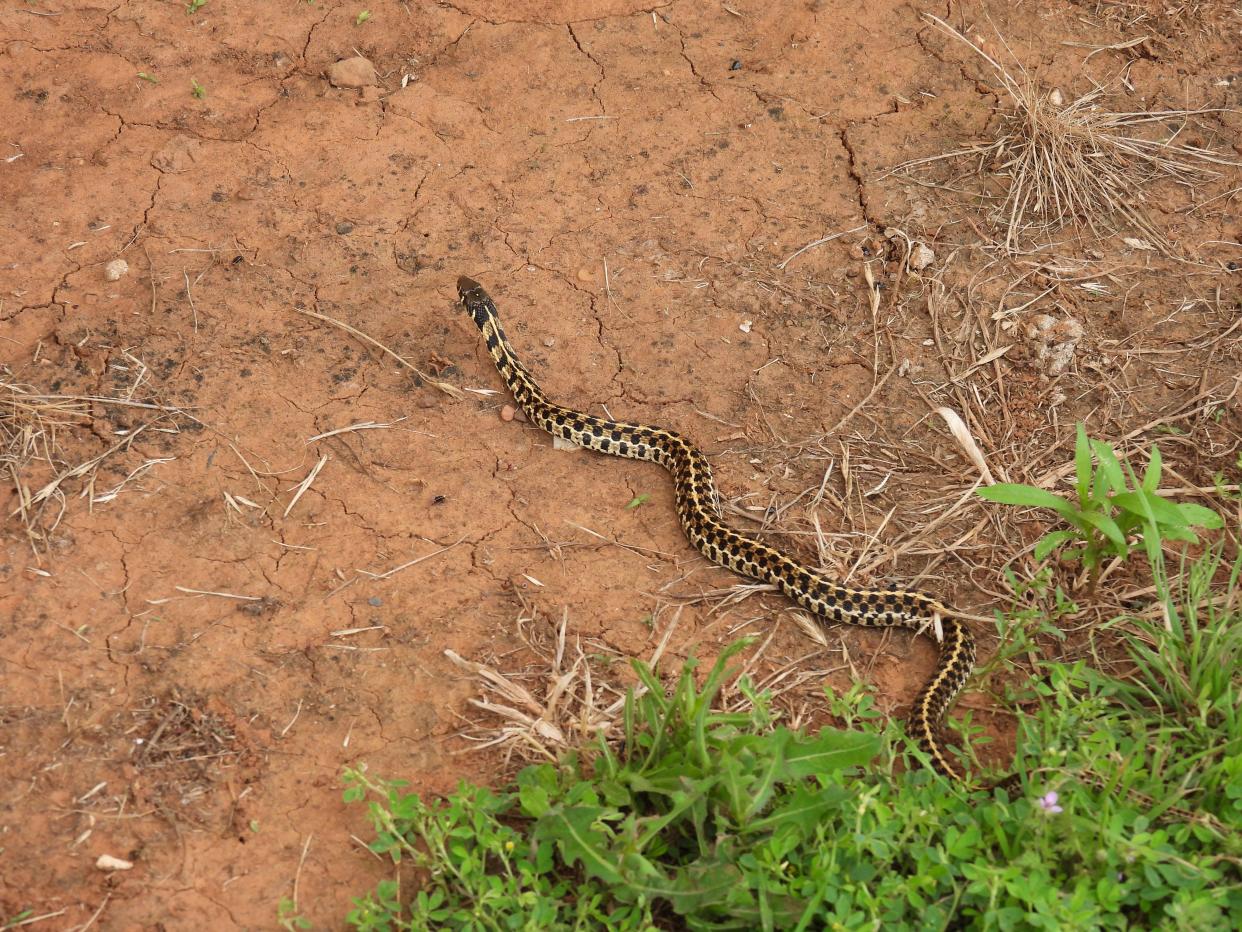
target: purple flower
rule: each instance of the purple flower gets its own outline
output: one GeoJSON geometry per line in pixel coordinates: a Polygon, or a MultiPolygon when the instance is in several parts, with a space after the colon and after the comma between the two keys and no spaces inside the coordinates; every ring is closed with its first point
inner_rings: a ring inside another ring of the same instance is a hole
{"type": "Polygon", "coordinates": [[[1050,791],[1036,801],[1042,810],[1048,813],[1053,814],[1061,813],[1063,809],[1058,803],[1058,793],[1055,791],[1050,791]]]}

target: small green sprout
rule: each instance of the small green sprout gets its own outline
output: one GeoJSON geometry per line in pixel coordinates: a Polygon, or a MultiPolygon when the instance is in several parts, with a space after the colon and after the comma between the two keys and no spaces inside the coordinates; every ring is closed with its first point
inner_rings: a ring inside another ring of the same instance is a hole
{"type": "Polygon", "coordinates": [[[363,10],[356,15],[355,25],[360,26],[371,18],[372,14],[369,10],[363,10]]]}
{"type": "Polygon", "coordinates": [[[191,86],[191,90],[192,96],[198,99],[203,99],[206,95],[205,88],[196,79],[192,79],[191,86]]]}
{"type": "Polygon", "coordinates": [[[1076,502],[1040,488],[1024,484],[1002,483],[980,489],[978,495],[989,501],[1016,506],[1048,508],[1058,514],[1072,528],[1054,530],[1044,536],[1034,547],[1034,558],[1041,562],[1064,544],[1075,544],[1062,552],[1063,557],[1081,562],[1087,572],[1088,590],[1094,590],[1105,557],[1127,558],[1133,541],[1141,542],[1153,568],[1160,562],[1162,541],[1198,542],[1192,527],[1217,529],[1223,526],[1219,515],[1207,508],[1193,503],[1174,503],[1157,493],[1162,469],[1160,450],[1153,446],[1148,466],[1140,480],[1128,462],[1119,461],[1110,443],[1088,439],[1082,423],[1078,424],[1075,456],[1076,502]]]}

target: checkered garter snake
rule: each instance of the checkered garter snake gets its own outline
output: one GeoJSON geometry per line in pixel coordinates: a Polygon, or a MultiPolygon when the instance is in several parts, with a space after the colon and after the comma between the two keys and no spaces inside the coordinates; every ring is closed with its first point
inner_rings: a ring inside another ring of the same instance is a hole
{"type": "Polygon", "coordinates": [[[975,641],[967,628],[942,602],[915,590],[852,588],[828,579],[783,553],[726,525],[721,518],[718,494],[707,457],[683,436],[668,429],[603,419],[551,403],[516,355],[504,332],[494,302],[480,284],[464,276],[458,279],[459,299],[484,336],[488,352],[513,397],[532,422],[550,434],[601,453],[656,462],[673,475],[678,516],[688,539],[708,559],[737,573],[773,585],[806,610],[827,621],[873,627],[899,627],[927,633],[934,630],[933,621],[939,620],[942,633],[936,670],[916,698],[909,722],[910,730],[936,770],[953,780],[963,780],[955,764],[950,761],[938,737],[942,718],[969,675],[975,659],[975,641]]]}

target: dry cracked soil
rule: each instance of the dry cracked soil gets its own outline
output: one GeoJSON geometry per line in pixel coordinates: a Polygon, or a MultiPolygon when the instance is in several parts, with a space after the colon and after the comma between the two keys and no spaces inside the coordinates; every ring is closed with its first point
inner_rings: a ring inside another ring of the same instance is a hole
{"type": "MultiPolygon", "coordinates": [[[[970,179],[995,167],[941,161],[899,176],[888,169],[990,139],[1007,101],[987,63],[923,16],[933,12],[1004,61],[1024,61],[1043,87],[1083,94],[1096,80],[1130,111],[1238,107],[1242,72],[1236,3],[1187,5],[1173,20],[1155,5],[1055,2],[1025,4],[486,0],[335,2],[0,0],[0,364],[6,383],[78,404],[6,462],[0,564],[0,923],[31,909],[34,929],[270,929],[285,895],[319,926],[338,927],[351,899],[391,870],[363,848],[364,813],[341,802],[341,768],[360,764],[434,795],[463,779],[494,780],[511,765],[501,747],[475,751],[468,739],[497,724],[467,702],[480,688],[444,651],[515,673],[535,669],[561,617],[604,683],[631,683],[626,657],[648,657],[672,624],[662,669],[752,633],[751,673],[778,686],[795,721],[825,723],[821,684],[871,683],[884,710],[901,715],[934,663],[930,643],[848,628],[812,641],[776,595],[719,596],[738,580],[696,555],[678,529],[669,481],[654,465],[558,449],[513,411],[475,329],[455,303],[457,275],[477,277],[496,296],[512,341],[553,398],[590,411],[672,426],[710,454],[734,522],[764,529],[815,564],[877,585],[914,578],[972,614],[985,657],[996,644],[987,616],[1007,599],[999,573],[1043,528],[998,524],[968,496],[978,476],[933,409],[954,406],[994,462],[1059,467],[1076,419],[1115,439],[1142,425],[1177,422],[1168,449],[1190,485],[1204,486],[1236,450],[1238,176],[1153,187],[1150,208],[1179,257],[1110,235],[1096,245],[1049,236],[1044,254],[1071,256],[1056,269],[997,249],[994,223],[970,179]],[[1064,374],[1048,373],[1013,323],[1039,309],[1078,321],[1084,331],[1064,374]],[[354,328],[408,361],[418,372],[338,324],[354,328]],[[933,250],[929,264],[909,262],[913,243],[933,250]],[[130,870],[101,870],[101,854],[130,862],[130,870]]],[[[994,741],[979,753],[1002,763],[1014,724],[978,689],[960,704],[994,741]]],[[[1192,144],[1238,159],[1235,112],[1191,120],[1192,144]]]]}

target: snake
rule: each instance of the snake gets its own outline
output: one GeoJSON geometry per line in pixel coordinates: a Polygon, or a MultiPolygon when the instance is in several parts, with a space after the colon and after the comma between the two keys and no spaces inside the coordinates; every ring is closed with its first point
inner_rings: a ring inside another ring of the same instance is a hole
{"type": "Polygon", "coordinates": [[[553,436],[603,454],[658,463],[672,475],[677,514],[688,541],[709,560],[736,573],[774,586],[798,605],[825,622],[842,623],[874,628],[904,628],[938,639],[939,655],[933,674],[918,693],[908,719],[908,728],[932,769],[951,780],[963,782],[963,775],[947,754],[941,739],[944,717],[972,671],[977,650],[970,630],[944,603],[929,595],[909,589],[849,587],[823,575],[798,560],[726,524],[722,517],[719,494],[707,456],[683,435],[665,428],[601,418],[551,402],[527,369],[519,360],[506,335],[493,299],[479,282],[463,275],[457,282],[459,301],[483,335],[486,348],[509,392],[531,422],[553,436]]]}

